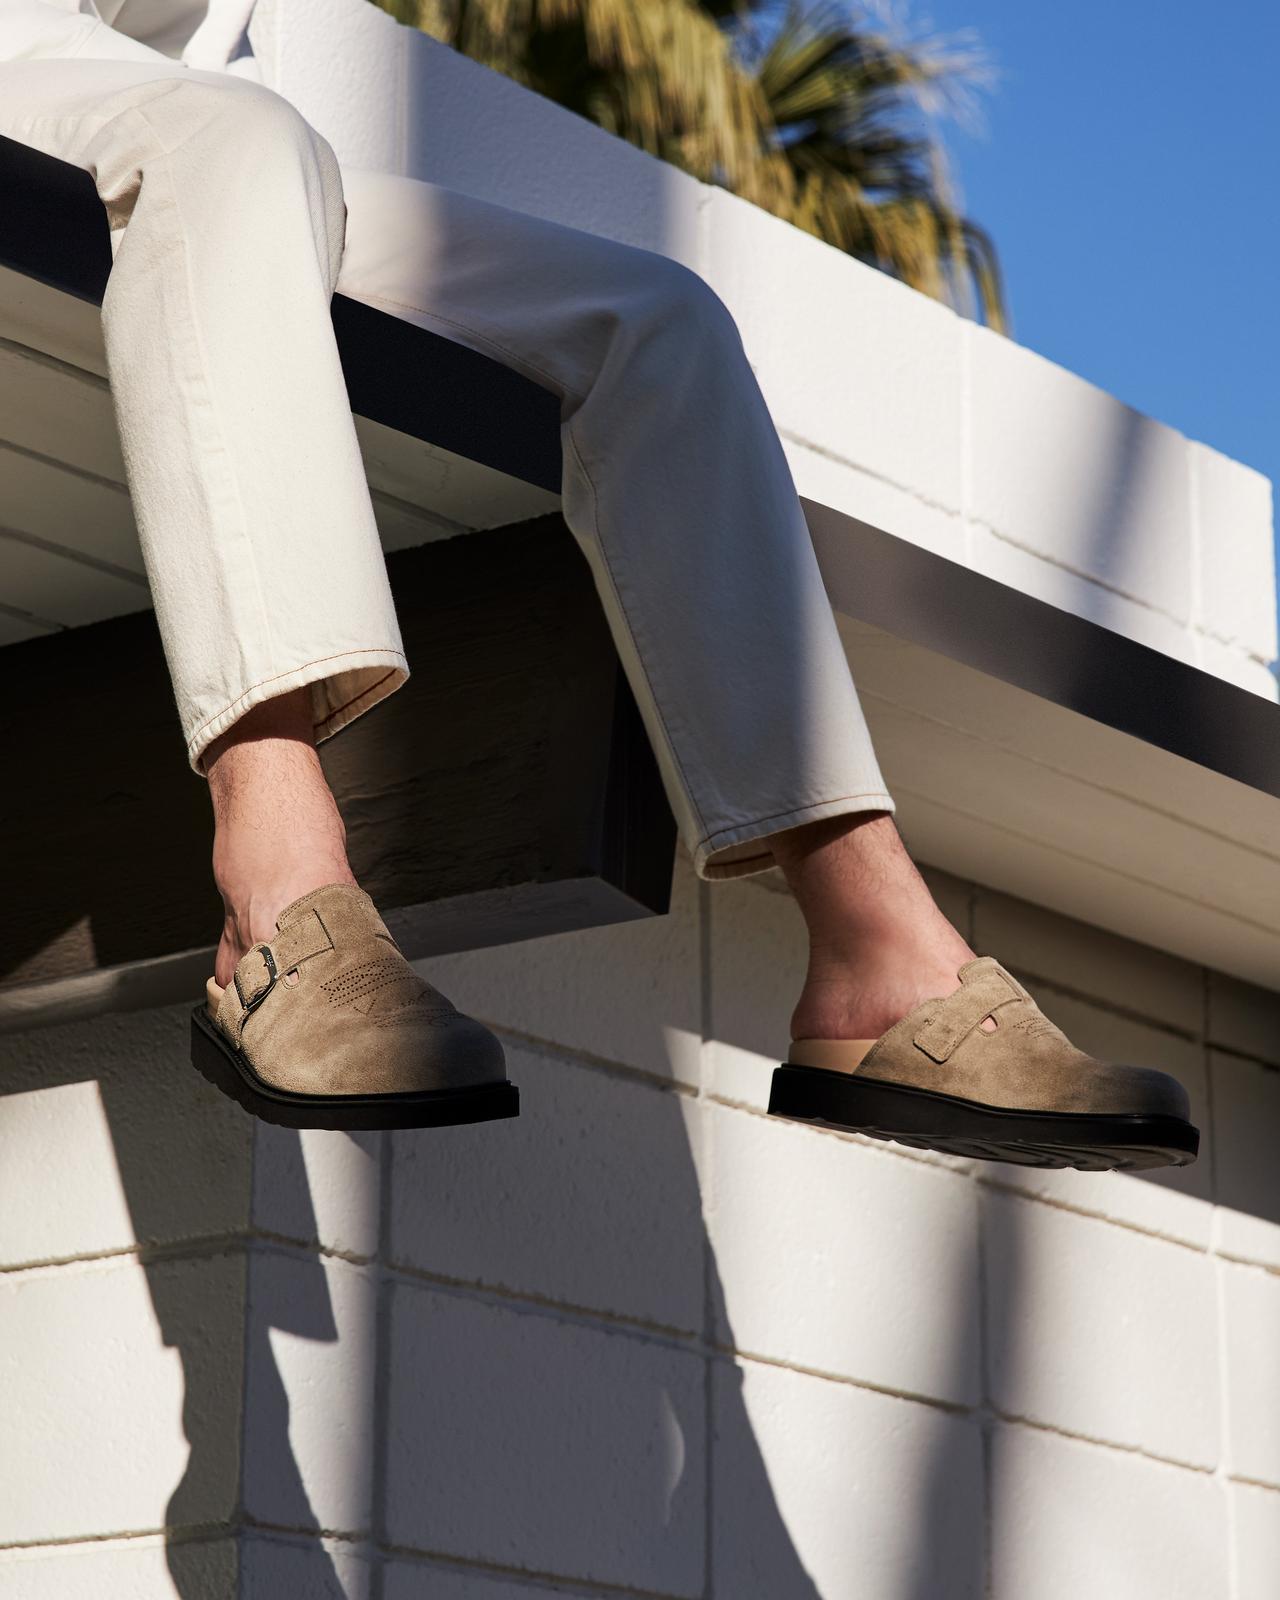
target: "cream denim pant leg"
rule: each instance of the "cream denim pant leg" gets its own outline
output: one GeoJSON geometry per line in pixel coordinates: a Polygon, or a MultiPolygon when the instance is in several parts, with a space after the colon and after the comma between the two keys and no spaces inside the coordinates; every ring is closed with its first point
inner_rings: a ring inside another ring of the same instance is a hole
{"type": "Polygon", "coordinates": [[[153,62],[64,60],[0,64],[0,131],[90,170],[110,216],[115,261],[103,310],[109,372],[142,545],[191,761],[255,702],[310,683],[318,738],[329,736],[403,682],[407,671],[328,313],[334,288],[518,368],[560,397],[564,518],[584,551],[695,868],[705,878],[740,876],[772,865],[769,835],[806,821],[860,811],[891,811],[787,463],[730,312],[699,275],[665,257],[414,179],[339,168],[328,144],[273,90],[156,58],[153,62]]]}

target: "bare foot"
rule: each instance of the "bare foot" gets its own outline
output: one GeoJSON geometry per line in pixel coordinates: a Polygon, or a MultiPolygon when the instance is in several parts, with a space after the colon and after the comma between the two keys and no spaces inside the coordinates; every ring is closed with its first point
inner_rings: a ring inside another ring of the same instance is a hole
{"type": "Polygon", "coordinates": [[[303,688],[258,704],[207,749],[204,760],[215,816],[214,877],[224,902],[225,918],[215,962],[215,982],[226,987],[240,959],[253,944],[273,938],[279,913],[301,895],[329,883],[356,883],[346,856],[344,825],[320,765],[313,739],[309,691],[303,688]]]}
{"type": "Polygon", "coordinates": [[[807,979],[791,1019],[791,1038],[875,1039],[926,998],[948,996],[959,987],[958,969],[975,954],[944,917],[908,855],[890,814],[874,813],[838,817],[792,829],[772,841],[774,853],[803,913],[811,936],[807,979]]]}

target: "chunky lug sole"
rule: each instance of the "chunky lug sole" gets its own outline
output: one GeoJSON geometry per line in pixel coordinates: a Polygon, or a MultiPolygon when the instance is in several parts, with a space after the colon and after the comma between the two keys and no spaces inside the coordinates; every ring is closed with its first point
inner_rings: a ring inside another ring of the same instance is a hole
{"type": "Polygon", "coordinates": [[[276,1088],[263,1081],[210,1020],[203,1002],[192,1012],[191,1049],[193,1064],[208,1081],[258,1118],[284,1127],[359,1130],[450,1126],[513,1117],[519,1115],[519,1089],[507,1080],[464,1089],[361,1095],[302,1094],[276,1088]]]}
{"type": "Polygon", "coordinates": [[[907,1145],[966,1157],[1048,1168],[1071,1167],[1088,1171],[1141,1169],[1191,1164],[1198,1154],[1199,1130],[1181,1118],[1160,1114],[1104,1114],[1022,1111],[990,1106],[948,1095],[823,1069],[784,1063],[774,1070],[768,1111],[772,1114],[907,1145]]]}

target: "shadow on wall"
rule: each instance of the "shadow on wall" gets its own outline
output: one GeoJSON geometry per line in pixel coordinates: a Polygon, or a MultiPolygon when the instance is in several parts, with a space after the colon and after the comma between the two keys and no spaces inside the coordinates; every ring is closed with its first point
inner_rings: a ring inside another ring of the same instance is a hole
{"type": "MultiPolygon", "coordinates": [[[[630,1333],[578,1313],[490,1298],[402,1272],[339,1330],[324,1258],[252,1228],[206,1238],[247,1210],[251,1139],[260,1132],[197,1078],[184,1059],[184,1010],[152,1014],[171,1046],[136,1072],[138,1018],[116,1018],[5,1040],[3,1093],[43,1090],[78,1081],[108,1032],[100,1094],[162,1338],[182,1359],[188,1464],[166,1508],[170,1572],[182,1600],[207,1600],[198,1542],[221,1528],[357,1535],[407,1551],[670,1593],[704,1592],[707,1386],[716,1359],[698,1336],[633,1323],[630,1333]],[[281,1334],[330,1348],[325,1382],[290,1386],[304,1413],[292,1416],[280,1364],[281,1334]],[[374,1449],[362,1439],[362,1406],[327,1405],[346,1391],[373,1398],[374,1449]],[[335,1523],[334,1508],[366,1508],[366,1520],[335,1523]],[[317,1481],[328,1504],[312,1504],[317,1481]]],[[[599,1190],[600,1162],[584,1190],[582,1140],[599,1108],[595,1069],[546,1063],[527,1115],[508,1125],[397,1136],[397,1198],[383,1191],[392,1244],[403,1253],[513,1269],[530,1252],[539,1278],[561,1279],[586,1300],[601,1269],[624,1298],[636,1263],[618,1258],[618,1240],[651,1238],[653,1258],[695,1262],[700,1303],[703,1263],[719,1296],[680,1095],[644,1086],[645,1115],[600,1129],[612,1192],[599,1190]],[[682,1237],[651,1236],[655,1173],[682,1237]],[[536,1244],[548,1217],[577,1216],[577,1232],[536,1244]]],[[[716,1475],[732,1492],[716,1511],[740,1567],[765,1575],[778,1600],[816,1600],[817,1594],[780,1517],[731,1365],[726,1362],[716,1418],[716,1475]]],[[[298,1240],[319,1232],[301,1137],[275,1128],[257,1140],[255,1189],[298,1240]]],[[[308,1600],[349,1600],[349,1587],[318,1540],[304,1560],[308,1600]]],[[[56,1173],[56,1149],[31,1158],[56,1173]]],[[[353,1138],[368,1157],[381,1135],[353,1138]]],[[[113,1530],[66,1527],[68,1537],[113,1530]]],[[[667,1288],[638,1284],[639,1299],[667,1288]]]]}
{"type": "MultiPolygon", "coordinates": [[[[207,1600],[197,1544],[221,1528],[304,1539],[291,1555],[309,1600],[367,1600],[317,1536],[322,1530],[390,1551],[407,1565],[395,1594],[431,1591],[434,1600],[490,1600],[483,1577],[454,1592],[453,1562],[630,1592],[787,1600],[852,1600],[827,1577],[815,1582],[792,1529],[823,1568],[867,1573],[866,1600],[938,1600],[977,1600],[984,1591],[984,1518],[956,1512],[958,1477],[974,1469],[958,1429],[928,1427],[931,1408],[909,1407],[909,1472],[832,1439],[795,1437],[804,1417],[749,1410],[715,1253],[706,1229],[694,1142],[705,1109],[685,1093],[506,1041],[525,1109],[515,1122],[392,1136],[305,1135],[257,1125],[206,1086],[185,1061],[185,1008],[56,1028],[3,1041],[0,1094],[49,1089],[97,1077],[130,1218],[164,1341],[182,1357],[188,1462],[167,1508],[171,1578],[181,1600],[207,1600]],[[767,1432],[777,1485],[755,1434],[760,1421],[767,1432]],[[850,1458],[874,1476],[844,1475],[850,1458]],[[869,1527],[867,1504],[886,1508],[869,1527]]],[[[978,1262],[965,1258],[946,1282],[916,1283],[917,1263],[904,1259],[893,1292],[955,1331],[974,1323],[978,1262]]],[[[466,959],[495,993],[514,958],[565,991],[597,980],[550,941],[466,959]]],[[[836,1197],[813,1221],[826,1237],[894,1224],[887,1215],[847,1216],[836,1197]]],[[[877,1324],[884,1305],[832,1286],[832,1313],[877,1324]]],[[[666,1032],[658,1011],[623,1023],[642,1058],[666,1032]]],[[[956,1334],[935,1393],[963,1391],[964,1339],[956,1334]]],[[[48,1118],[32,1169],[59,1172],[58,1127],[48,1118]]],[[[996,1316],[1016,1327],[1016,1262],[1010,1259],[996,1316]]],[[[793,1379],[822,1407],[824,1380],[793,1379]]],[[[783,1164],[759,1172],[764,1187],[787,1181],[783,1164]]],[[[582,953],[598,936],[568,935],[582,953]]],[[[661,926],[637,925],[641,947],[661,926]]],[[[65,1527],[63,1537],[112,1530],[65,1527]]]]}

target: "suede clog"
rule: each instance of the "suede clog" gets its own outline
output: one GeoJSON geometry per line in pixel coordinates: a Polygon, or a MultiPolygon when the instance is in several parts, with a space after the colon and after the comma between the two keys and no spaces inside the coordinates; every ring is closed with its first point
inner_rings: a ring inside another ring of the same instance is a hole
{"type": "Polygon", "coordinates": [[[352,885],[330,884],[302,896],[279,914],[276,937],[253,946],[241,959],[225,991],[209,979],[206,1000],[191,1013],[192,1061],[209,1081],[263,1120],[298,1128],[372,1129],[439,1126],[516,1116],[519,1108],[518,1089],[506,1079],[503,1045],[487,1027],[462,1013],[409,965],[366,892],[352,885]]]}
{"type": "Polygon", "coordinates": [[[1032,1166],[1130,1170],[1191,1163],[1198,1153],[1199,1132],[1191,1122],[1187,1092],[1175,1078],[1154,1068],[1104,1064],[1076,1048],[1041,1011],[1031,996],[993,957],[980,957],[959,968],[960,987],[953,995],[924,1001],[874,1041],[800,1039],[792,1042],[787,1060],[774,1071],[769,1110],[773,1114],[952,1154],[1032,1166]]]}

